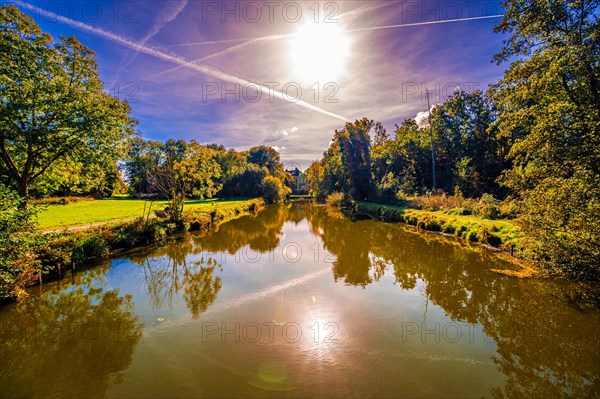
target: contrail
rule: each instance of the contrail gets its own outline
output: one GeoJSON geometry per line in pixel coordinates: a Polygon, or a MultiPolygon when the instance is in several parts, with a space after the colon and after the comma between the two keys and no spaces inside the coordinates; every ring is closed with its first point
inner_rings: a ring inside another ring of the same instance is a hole
{"type": "MultiPolygon", "coordinates": [[[[283,38],[289,35],[273,35],[271,36],[255,39],[251,39],[245,42],[235,45],[229,47],[223,50],[212,53],[197,59],[190,61],[194,63],[200,62],[235,51],[239,49],[260,41],[278,39],[283,38]]],[[[159,72],[155,74],[147,78],[152,79],[174,71],[178,70],[184,66],[179,65],[173,68],[159,72]]]]}
{"type": "Polygon", "coordinates": [[[407,27],[436,24],[456,22],[477,20],[497,18],[504,17],[503,13],[497,15],[474,17],[463,18],[444,20],[423,22],[403,24],[390,25],[374,27],[360,28],[346,30],[346,32],[356,32],[378,30],[396,28],[407,27]]]}
{"type": "MultiPolygon", "coordinates": [[[[295,36],[295,34],[281,34],[279,35],[272,35],[260,37],[248,38],[227,39],[207,41],[187,43],[182,43],[170,45],[157,46],[161,48],[182,47],[207,45],[228,43],[235,42],[245,42],[235,47],[237,48],[250,44],[262,41],[282,39],[295,36]]],[[[333,18],[338,18],[348,16],[350,17],[361,14],[365,12],[372,11],[383,7],[387,7],[399,1],[390,1],[388,2],[376,5],[365,5],[341,14],[333,18]]]]}
{"type": "MultiPolygon", "coordinates": [[[[192,63],[181,57],[165,53],[152,47],[135,42],[129,39],[99,28],[94,27],[48,11],[21,1],[15,0],[14,3],[22,7],[35,12],[45,13],[56,21],[90,33],[113,41],[140,52],[193,69],[204,74],[221,80],[239,84],[240,85],[256,87],[263,93],[285,101],[290,102],[282,93],[271,89],[267,87],[227,73],[211,67],[192,63]]],[[[330,112],[301,100],[299,100],[291,103],[299,106],[340,120],[345,122],[350,119],[335,113],[330,112]]]]}
{"type": "MultiPolygon", "coordinates": [[[[176,7],[172,9],[170,13],[166,13],[164,17],[156,22],[150,31],[141,39],[140,43],[145,44],[163,29],[166,25],[175,20],[187,5],[189,0],[185,0],[181,2],[178,2],[176,7]]],[[[126,63],[125,67],[129,66],[137,56],[137,51],[126,63]]],[[[162,17],[163,13],[160,14],[162,17]]]]}
{"type": "MultiPolygon", "coordinates": [[[[295,34],[283,34],[252,38],[230,39],[192,43],[187,43],[171,45],[159,46],[167,48],[172,47],[178,47],[198,45],[216,44],[242,41],[242,43],[229,47],[223,50],[212,53],[192,61],[193,63],[205,61],[208,59],[226,54],[240,49],[258,42],[275,40],[293,37],[295,34]]],[[[361,14],[365,12],[374,10],[397,3],[397,1],[390,1],[385,3],[381,4],[367,6],[367,5],[362,6],[339,15],[338,17],[353,16],[361,14]]],[[[178,66],[161,72],[159,72],[147,78],[149,79],[153,79],[180,69],[183,66],[178,66]]]]}
{"type": "MultiPolygon", "coordinates": [[[[141,39],[140,43],[145,44],[157,34],[168,24],[177,18],[182,11],[187,7],[189,0],[183,0],[185,1],[178,2],[176,6],[170,10],[171,12],[158,14],[163,18],[159,18],[147,34],[141,39]]],[[[138,53],[137,51],[132,54],[128,56],[124,66],[119,65],[114,81],[118,81],[120,74],[121,70],[127,68],[137,57],[138,53]]]]}
{"type": "MultiPolygon", "coordinates": [[[[234,51],[252,44],[262,41],[278,40],[295,36],[295,34],[284,34],[280,35],[273,35],[261,37],[250,38],[228,39],[221,40],[178,44],[161,46],[166,48],[171,47],[179,47],[190,46],[236,42],[243,41],[241,43],[192,61],[193,62],[199,62],[234,51]]],[[[473,17],[423,22],[403,24],[390,25],[374,27],[360,28],[345,30],[345,32],[358,32],[417,26],[477,20],[499,18],[505,16],[502,14],[497,15],[473,17]]],[[[341,15],[358,14],[386,6],[389,4],[383,4],[383,5],[368,7],[367,6],[353,10],[341,15]]],[[[155,78],[179,69],[183,66],[179,66],[157,73],[149,78],[155,78]]]]}
{"type": "Polygon", "coordinates": [[[169,45],[162,45],[156,47],[163,48],[183,47],[192,46],[196,46],[217,44],[252,41],[254,42],[273,39],[276,38],[281,38],[290,37],[294,34],[288,34],[286,35],[272,35],[260,37],[248,38],[242,38],[226,39],[207,41],[186,43],[182,43],[169,45]]]}

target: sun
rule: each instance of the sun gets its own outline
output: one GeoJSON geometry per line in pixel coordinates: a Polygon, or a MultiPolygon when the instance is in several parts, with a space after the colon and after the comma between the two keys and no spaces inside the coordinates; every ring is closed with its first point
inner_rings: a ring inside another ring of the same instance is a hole
{"type": "Polygon", "coordinates": [[[294,79],[311,85],[317,82],[321,85],[331,82],[336,82],[345,72],[347,59],[350,53],[351,41],[349,35],[343,29],[340,23],[317,23],[308,20],[300,26],[290,41],[289,54],[289,60],[294,79]]]}

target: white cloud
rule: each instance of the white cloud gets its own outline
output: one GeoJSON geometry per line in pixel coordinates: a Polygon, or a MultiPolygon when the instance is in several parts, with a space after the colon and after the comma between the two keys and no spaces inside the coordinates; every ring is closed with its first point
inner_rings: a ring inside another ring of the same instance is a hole
{"type": "Polygon", "coordinates": [[[425,128],[429,127],[429,111],[422,111],[417,113],[416,117],[414,118],[419,128],[425,128]]]}
{"type": "Polygon", "coordinates": [[[291,130],[292,133],[294,133],[298,131],[299,129],[298,127],[294,126],[293,126],[291,130]]]}
{"type": "Polygon", "coordinates": [[[275,137],[286,137],[290,134],[284,129],[279,129],[272,135],[275,137]]]}
{"type": "Polygon", "coordinates": [[[273,147],[272,148],[276,151],[280,153],[285,151],[286,149],[286,147],[282,146],[283,147],[275,146],[273,147]]]}

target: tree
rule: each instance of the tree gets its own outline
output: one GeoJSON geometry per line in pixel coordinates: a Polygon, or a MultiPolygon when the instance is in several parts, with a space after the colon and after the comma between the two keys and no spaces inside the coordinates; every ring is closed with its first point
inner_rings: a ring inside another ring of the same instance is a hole
{"type": "Polygon", "coordinates": [[[322,185],[324,177],[324,168],[321,161],[314,161],[309,167],[306,172],[306,177],[308,181],[309,187],[309,194],[314,197],[315,201],[322,202],[326,199],[322,194],[322,185]]]}
{"type": "Polygon", "coordinates": [[[243,172],[234,176],[227,181],[223,189],[224,195],[231,196],[258,197],[262,195],[262,182],[265,177],[269,175],[269,170],[265,167],[260,167],[253,163],[249,163],[245,167],[243,172]]]}
{"type": "Polygon", "coordinates": [[[214,159],[215,151],[199,144],[193,140],[188,144],[182,140],[168,140],[161,148],[162,152],[160,161],[149,170],[148,180],[152,189],[170,200],[170,216],[173,221],[178,222],[182,221],[183,209],[186,198],[190,196],[201,197],[211,197],[221,188],[212,180],[220,177],[220,166],[214,159]]]}
{"type": "Polygon", "coordinates": [[[600,36],[600,21],[597,15],[599,1],[572,1],[548,2],[517,0],[506,0],[503,4],[507,12],[495,31],[510,34],[502,50],[495,58],[498,63],[513,60],[500,83],[493,89],[500,114],[496,126],[501,136],[514,142],[510,152],[514,167],[504,173],[502,183],[512,190],[522,202],[524,216],[521,221],[523,228],[536,243],[532,248],[536,260],[553,271],[561,271],[574,277],[597,278],[600,274],[600,250],[597,219],[600,212],[600,36]]]}
{"type": "MultiPolygon", "coordinates": [[[[364,118],[351,123],[346,123],[345,128],[341,131],[336,130],[330,145],[323,157],[323,177],[319,189],[319,198],[324,198],[328,195],[335,192],[341,192],[357,200],[363,200],[372,196],[374,192],[371,165],[371,142],[369,133],[374,124],[373,120],[364,118]]],[[[378,137],[386,137],[381,125],[378,129],[378,137]]]]}
{"type": "Polygon", "coordinates": [[[62,37],[59,43],[53,45],[51,36],[42,32],[32,18],[22,13],[15,6],[2,6],[0,10],[0,115],[0,172],[12,180],[23,198],[28,199],[30,184],[38,179],[60,161],[68,158],[82,160],[102,154],[117,159],[125,141],[132,134],[135,123],[129,116],[129,105],[103,92],[94,53],[73,37],[62,37]]]}
{"type": "Polygon", "coordinates": [[[131,191],[134,195],[151,194],[151,187],[148,176],[154,166],[159,164],[162,156],[162,149],[163,143],[149,140],[145,140],[140,137],[135,137],[131,139],[127,156],[123,164],[123,170],[131,191]]]}
{"type": "Polygon", "coordinates": [[[506,150],[500,147],[504,144],[498,137],[494,123],[497,117],[497,112],[492,102],[484,93],[477,91],[470,93],[462,91],[456,91],[447,101],[434,109],[432,115],[432,123],[436,148],[436,162],[439,187],[450,193],[458,186],[466,195],[475,197],[480,196],[484,193],[499,193],[499,188],[496,182],[502,171],[507,165],[505,158],[506,150]]]}
{"type": "Polygon", "coordinates": [[[205,146],[201,145],[193,139],[188,145],[184,157],[177,163],[176,167],[181,179],[185,180],[189,188],[187,190],[190,196],[202,198],[211,198],[220,190],[222,186],[218,181],[221,176],[221,168],[219,164],[215,159],[216,151],[205,146]]]}
{"type": "Polygon", "coordinates": [[[283,202],[287,195],[291,194],[291,189],[285,185],[283,183],[279,178],[274,176],[268,175],[263,180],[261,184],[262,186],[263,197],[267,203],[276,203],[283,202]]]}
{"type": "Polygon", "coordinates": [[[255,147],[251,148],[248,153],[248,162],[253,163],[261,167],[266,167],[271,175],[276,175],[279,171],[283,171],[283,166],[281,162],[279,153],[271,147],[262,145],[255,147]]]}

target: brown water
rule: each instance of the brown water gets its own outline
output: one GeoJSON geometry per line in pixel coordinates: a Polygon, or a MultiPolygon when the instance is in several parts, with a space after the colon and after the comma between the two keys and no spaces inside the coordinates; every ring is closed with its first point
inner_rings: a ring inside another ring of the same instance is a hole
{"type": "Polygon", "coordinates": [[[0,307],[0,397],[79,397],[492,397],[591,397],[600,395],[600,315],[594,293],[576,284],[543,280],[516,280],[487,270],[511,267],[487,253],[441,237],[417,234],[398,225],[371,221],[353,221],[329,214],[325,209],[302,204],[269,208],[257,217],[246,217],[223,224],[217,232],[207,236],[192,235],[165,246],[139,250],[33,289],[27,302],[0,307]]]}

